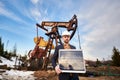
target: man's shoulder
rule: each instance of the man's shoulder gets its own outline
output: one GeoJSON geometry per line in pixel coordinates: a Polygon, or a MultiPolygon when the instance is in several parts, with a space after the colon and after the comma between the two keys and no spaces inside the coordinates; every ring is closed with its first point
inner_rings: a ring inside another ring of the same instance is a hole
{"type": "Polygon", "coordinates": [[[70,44],[70,47],[73,49],[77,48],[76,47],[70,44]]]}

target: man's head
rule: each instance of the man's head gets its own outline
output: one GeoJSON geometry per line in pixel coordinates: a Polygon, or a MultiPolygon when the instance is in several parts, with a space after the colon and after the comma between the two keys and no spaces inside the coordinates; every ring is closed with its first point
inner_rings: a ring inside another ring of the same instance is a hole
{"type": "Polygon", "coordinates": [[[70,32],[66,31],[65,30],[62,34],[62,38],[64,43],[69,43],[70,39],[70,32]]]}

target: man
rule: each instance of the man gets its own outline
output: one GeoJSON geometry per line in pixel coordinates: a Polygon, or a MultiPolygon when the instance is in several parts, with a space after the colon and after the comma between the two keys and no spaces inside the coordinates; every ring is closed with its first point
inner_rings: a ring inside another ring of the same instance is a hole
{"type": "Polygon", "coordinates": [[[73,73],[75,74],[71,73],[62,73],[59,67],[60,66],[56,64],[58,60],[59,49],[75,49],[75,47],[74,46],[69,44],[70,38],[70,32],[66,31],[65,30],[62,34],[62,36],[63,44],[61,45],[56,46],[54,54],[52,58],[52,64],[56,72],[59,76],[59,78],[58,76],[59,80],[79,80],[78,75],[79,74],[73,73]]]}

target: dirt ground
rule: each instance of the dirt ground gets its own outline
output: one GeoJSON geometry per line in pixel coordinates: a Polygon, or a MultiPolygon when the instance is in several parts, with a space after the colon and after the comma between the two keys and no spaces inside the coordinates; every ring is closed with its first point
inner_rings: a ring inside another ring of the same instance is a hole
{"type": "MultiPolygon", "coordinates": [[[[38,78],[35,80],[58,80],[57,77],[58,77],[56,73],[53,71],[36,71],[34,74],[35,78],[36,77],[38,78]]],[[[87,77],[79,76],[79,79],[82,80],[120,80],[120,76],[114,77],[116,76],[106,76],[92,77],[87,77]]]]}
{"type": "Polygon", "coordinates": [[[53,71],[36,71],[34,74],[35,77],[37,77],[37,80],[57,80],[57,74],[53,71]]]}
{"type": "MultiPolygon", "coordinates": [[[[109,72],[113,74],[120,74],[120,67],[110,66],[101,66],[99,67],[89,67],[88,66],[87,71],[99,73],[98,72],[110,73],[109,72]]],[[[58,76],[53,69],[52,71],[50,70],[47,71],[36,71],[34,74],[35,77],[37,77],[37,80],[59,80],[57,78],[58,76]]],[[[120,80],[120,76],[102,76],[92,77],[94,76],[87,77],[83,76],[79,76],[79,79],[82,80],[120,80]]]]}

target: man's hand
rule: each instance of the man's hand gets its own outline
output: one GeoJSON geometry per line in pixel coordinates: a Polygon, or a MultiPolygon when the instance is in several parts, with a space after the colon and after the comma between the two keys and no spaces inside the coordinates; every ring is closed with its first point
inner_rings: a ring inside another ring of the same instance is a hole
{"type": "Polygon", "coordinates": [[[55,68],[56,73],[59,74],[61,73],[61,71],[59,67],[59,66],[58,64],[55,68]]]}

